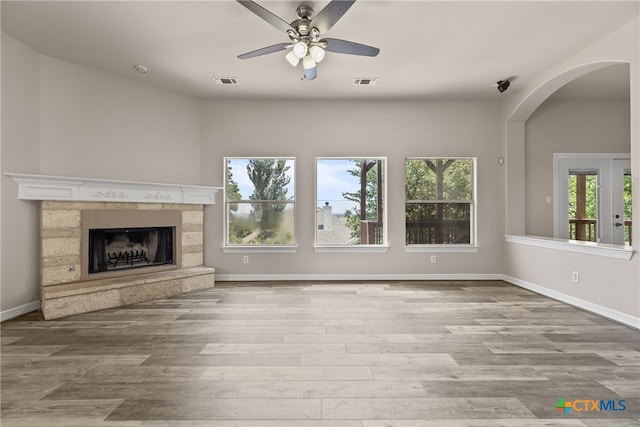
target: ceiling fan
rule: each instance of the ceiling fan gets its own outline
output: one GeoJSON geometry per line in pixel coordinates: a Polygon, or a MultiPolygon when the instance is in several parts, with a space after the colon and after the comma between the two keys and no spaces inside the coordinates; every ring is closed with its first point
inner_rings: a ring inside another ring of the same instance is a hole
{"type": "Polygon", "coordinates": [[[321,62],[325,55],[325,51],[346,54],[375,57],[379,52],[378,48],[340,39],[326,38],[320,39],[321,35],[330,29],[346,12],[355,2],[355,0],[333,0],[329,3],[313,18],[313,10],[309,5],[301,4],[296,9],[298,19],[289,23],[253,1],[249,0],[236,0],[242,5],[273,26],[287,34],[290,41],[269,46],[239,55],[240,60],[291,49],[285,58],[295,67],[302,61],[305,80],[314,80],[317,76],[317,63],[321,62]]]}

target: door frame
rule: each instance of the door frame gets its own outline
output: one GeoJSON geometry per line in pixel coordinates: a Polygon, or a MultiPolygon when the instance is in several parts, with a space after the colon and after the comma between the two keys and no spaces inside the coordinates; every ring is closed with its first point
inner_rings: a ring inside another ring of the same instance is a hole
{"type": "Polygon", "coordinates": [[[614,215],[614,181],[613,177],[614,161],[625,160],[630,161],[631,157],[630,153],[554,153],[553,157],[554,165],[553,190],[554,198],[553,221],[554,238],[569,239],[568,208],[568,175],[570,170],[598,170],[598,218],[597,227],[598,243],[613,243],[614,215]]]}

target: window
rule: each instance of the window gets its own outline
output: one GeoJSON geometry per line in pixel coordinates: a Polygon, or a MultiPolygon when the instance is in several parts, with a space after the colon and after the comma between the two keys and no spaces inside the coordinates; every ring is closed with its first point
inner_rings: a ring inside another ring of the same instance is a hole
{"type": "Polygon", "coordinates": [[[575,240],[596,242],[599,240],[598,211],[598,194],[599,182],[598,171],[580,170],[570,169],[568,172],[568,188],[569,194],[568,205],[569,239],[575,240]]]}
{"type": "Polygon", "coordinates": [[[474,233],[475,225],[475,158],[406,158],[405,163],[405,217],[406,221],[405,236],[405,245],[448,245],[461,244],[470,245],[475,243],[474,233]]]}
{"type": "Polygon", "coordinates": [[[318,158],[316,162],[316,246],[334,247],[386,245],[385,224],[385,160],[381,158],[318,158]]]}
{"type": "Polygon", "coordinates": [[[295,246],[295,228],[294,224],[295,214],[294,182],[295,162],[293,158],[225,158],[226,175],[225,182],[226,245],[239,247],[266,246],[295,246]]]}

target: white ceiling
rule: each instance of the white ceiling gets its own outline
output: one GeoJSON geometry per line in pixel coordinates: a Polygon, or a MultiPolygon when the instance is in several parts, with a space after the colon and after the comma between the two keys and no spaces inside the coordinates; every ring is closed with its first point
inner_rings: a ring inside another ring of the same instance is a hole
{"type": "MultiPolygon", "coordinates": [[[[286,51],[242,61],[236,55],[289,40],[287,36],[262,20],[234,0],[212,1],[2,1],[2,30],[42,54],[167,88],[196,97],[209,98],[465,99],[498,99],[511,93],[543,71],[637,16],[640,10],[639,1],[396,1],[360,0],[323,36],[348,40],[378,47],[382,52],[375,58],[329,53],[318,67],[318,78],[313,81],[301,81],[302,70],[291,66],[284,58],[286,51]],[[501,95],[491,84],[508,77],[515,77],[509,90],[501,95]],[[357,77],[375,77],[380,79],[376,86],[354,86],[351,81],[357,77]],[[237,77],[240,83],[236,86],[217,85],[211,77],[237,77]],[[142,64],[151,68],[148,74],[138,74],[132,64],[142,64]]],[[[295,20],[298,1],[262,1],[257,2],[288,22],[295,20]]],[[[617,77],[603,93],[628,93],[628,79],[620,90],[617,77]]],[[[302,1],[319,13],[326,1],[302,1]]],[[[600,86],[591,82],[581,87],[581,93],[600,86]]]]}

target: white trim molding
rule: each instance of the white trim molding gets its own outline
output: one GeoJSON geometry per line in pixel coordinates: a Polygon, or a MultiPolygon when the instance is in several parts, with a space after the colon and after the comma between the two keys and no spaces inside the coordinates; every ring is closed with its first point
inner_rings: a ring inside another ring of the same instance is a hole
{"type": "Polygon", "coordinates": [[[195,204],[210,205],[215,204],[215,194],[223,188],[190,185],[155,183],[87,178],[52,176],[15,173],[4,173],[14,179],[18,185],[18,199],[23,200],[46,200],[69,201],[104,202],[155,203],[186,204],[195,204]]]}
{"type": "Polygon", "coordinates": [[[298,247],[294,245],[293,246],[281,245],[274,245],[270,246],[262,245],[226,245],[221,247],[222,251],[225,253],[296,253],[298,247]]]}
{"type": "Polygon", "coordinates": [[[40,300],[35,301],[20,306],[11,308],[0,312],[0,322],[2,322],[31,312],[40,309],[40,300]]]}
{"type": "Polygon", "coordinates": [[[632,316],[616,310],[559,292],[513,277],[506,275],[502,275],[502,280],[509,283],[531,291],[576,307],[593,313],[631,327],[640,330],[640,318],[632,316]]]}
{"type": "Polygon", "coordinates": [[[427,244],[423,245],[405,245],[405,253],[475,253],[479,251],[479,247],[474,245],[456,244],[427,244]]]}
{"type": "Polygon", "coordinates": [[[399,281],[428,280],[440,280],[444,281],[449,280],[465,281],[482,280],[502,280],[502,274],[394,274],[389,274],[216,274],[216,282],[223,281],[399,281]]]}
{"type": "Polygon", "coordinates": [[[317,253],[384,253],[388,252],[389,246],[387,245],[379,245],[359,244],[354,245],[333,246],[315,245],[313,250],[317,253]]]}
{"type": "Polygon", "coordinates": [[[505,235],[505,242],[511,243],[557,250],[605,257],[625,260],[630,261],[634,253],[633,247],[598,243],[537,236],[513,235],[505,235]]]}

